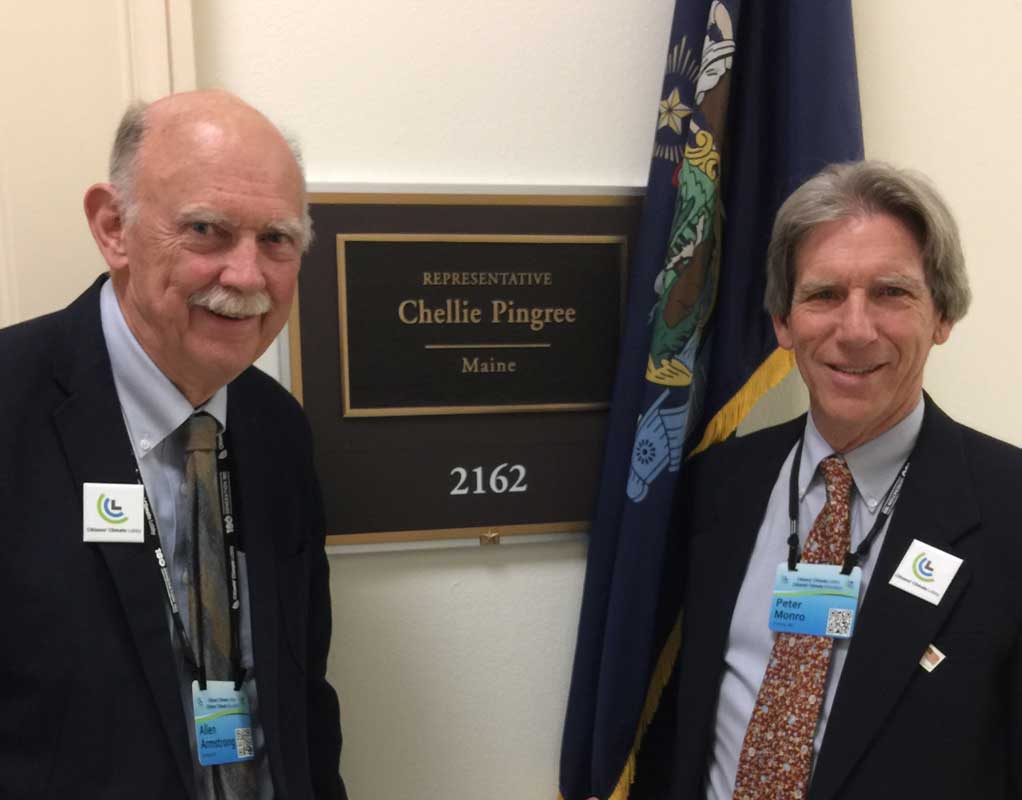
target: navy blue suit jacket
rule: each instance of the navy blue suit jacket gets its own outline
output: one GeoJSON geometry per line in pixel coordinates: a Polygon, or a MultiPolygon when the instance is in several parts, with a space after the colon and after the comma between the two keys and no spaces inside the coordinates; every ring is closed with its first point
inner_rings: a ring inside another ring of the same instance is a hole
{"type": "MultiPolygon", "coordinates": [[[[923,423],[906,482],[883,543],[861,609],[809,789],[808,800],[877,800],[925,795],[929,800],[1022,798],[1022,510],[1022,450],[960,425],[948,417],[927,396],[923,423]],[[939,605],[935,606],[888,584],[889,580],[914,538],[965,559],[939,605]],[[931,642],[948,657],[931,673],[921,668],[919,660],[931,642]]],[[[785,458],[804,427],[805,417],[723,444],[691,462],[680,511],[691,519],[678,680],[678,736],[673,800],[705,798],[704,784],[727,637],[736,600],[770,494],[785,458]]]]}
{"type": "MultiPolygon", "coordinates": [[[[82,536],[82,482],[134,483],[135,465],[117,396],[100,323],[99,280],[67,309],[0,331],[0,744],[0,798],[194,798],[192,762],[168,625],[164,589],[149,545],[83,543],[82,536]]],[[[260,714],[277,798],[344,798],[338,771],[341,737],[336,696],[324,678],[331,625],[321,503],[314,472],[309,429],[297,402],[269,378],[251,367],[229,385],[228,414],[236,466],[235,507],[242,521],[247,558],[254,657],[259,676],[260,714]]]]}

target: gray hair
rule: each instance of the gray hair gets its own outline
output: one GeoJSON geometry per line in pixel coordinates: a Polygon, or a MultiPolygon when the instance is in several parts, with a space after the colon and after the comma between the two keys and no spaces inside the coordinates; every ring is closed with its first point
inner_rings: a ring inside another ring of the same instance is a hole
{"type": "Polygon", "coordinates": [[[915,236],[919,244],[926,281],[936,308],[944,320],[953,323],[964,317],[972,300],[957,226],[946,204],[925,176],[876,161],[860,161],[830,165],[796,189],[781,206],[776,217],[767,254],[767,277],[764,308],[771,314],[785,319],[790,313],[795,282],[796,257],[800,245],[815,227],[826,222],[875,214],[887,214],[902,222],[915,236]]]}
{"type": "MultiPolygon", "coordinates": [[[[149,104],[142,101],[135,101],[127,108],[117,128],[109,160],[109,181],[117,194],[125,224],[131,225],[137,217],[138,208],[135,194],[135,177],[139,150],[147,130],[146,114],[149,104]]],[[[299,168],[303,200],[302,217],[302,251],[306,252],[313,240],[314,235],[307,194],[304,161],[300,146],[296,138],[289,134],[281,133],[299,168]]]]}
{"type": "Polygon", "coordinates": [[[123,218],[127,224],[132,224],[137,216],[137,205],[135,195],[135,170],[138,152],[146,130],[145,114],[149,104],[137,100],[127,108],[117,128],[109,162],[109,179],[117,194],[123,218]]]}

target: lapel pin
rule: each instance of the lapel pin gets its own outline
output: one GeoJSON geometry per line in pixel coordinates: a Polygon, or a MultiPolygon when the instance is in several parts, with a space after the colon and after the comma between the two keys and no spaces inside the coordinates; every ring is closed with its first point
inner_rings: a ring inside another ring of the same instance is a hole
{"type": "Polygon", "coordinates": [[[946,656],[937,648],[931,643],[927,648],[920,660],[920,666],[924,668],[927,672],[931,672],[945,660],[946,656]]]}

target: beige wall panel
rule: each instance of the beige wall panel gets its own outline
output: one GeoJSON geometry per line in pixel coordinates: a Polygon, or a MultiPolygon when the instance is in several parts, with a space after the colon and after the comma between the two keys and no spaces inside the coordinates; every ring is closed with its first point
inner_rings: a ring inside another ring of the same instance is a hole
{"type": "Polygon", "coordinates": [[[85,187],[105,176],[107,152],[116,120],[129,96],[123,3],[107,0],[87,3],[11,3],[0,18],[0,69],[4,88],[0,95],[0,163],[3,177],[0,227],[7,277],[1,324],[32,317],[63,305],[79,293],[105,267],[93,244],[80,206],[85,187]]]}
{"type": "Polygon", "coordinates": [[[35,316],[67,304],[106,268],[91,239],[80,203],[87,186],[106,179],[109,148],[118,119],[127,103],[134,98],[153,99],[174,89],[185,89],[194,86],[194,63],[189,0],[91,0],[87,2],[9,3],[0,16],[0,75],[4,84],[0,97],[0,326],[35,316]]]}

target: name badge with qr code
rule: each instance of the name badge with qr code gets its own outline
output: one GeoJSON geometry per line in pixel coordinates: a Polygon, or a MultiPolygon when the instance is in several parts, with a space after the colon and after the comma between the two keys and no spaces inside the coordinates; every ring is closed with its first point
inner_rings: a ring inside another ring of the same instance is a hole
{"type": "Polygon", "coordinates": [[[192,681],[192,693],[197,753],[200,765],[208,766],[254,759],[250,706],[248,697],[243,691],[234,689],[234,681],[208,681],[206,690],[200,689],[198,681],[192,681]]]}
{"type": "Polygon", "coordinates": [[[786,561],[778,565],[770,608],[769,629],[775,632],[822,636],[842,639],[851,638],[858,605],[862,574],[861,568],[855,566],[850,574],[842,575],[840,565],[798,563],[795,571],[789,571],[786,561]]]}

